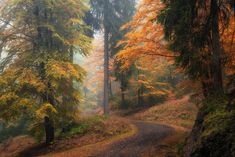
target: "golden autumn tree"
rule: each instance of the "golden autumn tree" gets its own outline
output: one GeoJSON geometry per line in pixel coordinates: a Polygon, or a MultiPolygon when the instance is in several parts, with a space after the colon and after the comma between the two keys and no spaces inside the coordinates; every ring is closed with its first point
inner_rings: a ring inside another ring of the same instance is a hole
{"type": "Polygon", "coordinates": [[[166,78],[174,75],[166,72],[171,68],[173,68],[173,64],[174,56],[167,48],[167,43],[164,39],[164,32],[163,28],[156,20],[158,15],[160,11],[164,6],[162,5],[160,0],[142,0],[139,5],[136,13],[132,20],[121,28],[129,30],[125,35],[125,39],[117,44],[123,46],[123,48],[116,56],[116,61],[121,64],[121,70],[127,72],[134,69],[133,75],[130,79],[133,89],[136,89],[138,98],[138,104],[143,104],[143,100],[149,97],[160,96],[165,96],[169,94],[169,85],[166,78]]]}
{"type": "Polygon", "coordinates": [[[0,119],[9,124],[15,122],[22,117],[27,117],[31,124],[30,128],[37,137],[41,137],[44,135],[43,126],[45,130],[47,144],[53,142],[55,129],[62,129],[77,115],[77,106],[81,99],[81,95],[78,89],[79,83],[84,79],[84,70],[78,65],[73,63],[73,54],[77,52],[85,55],[90,50],[90,39],[86,34],[87,27],[83,22],[82,18],[88,8],[86,1],[82,0],[75,1],[71,0],[64,1],[60,0],[56,1],[52,0],[6,0],[1,10],[0,15],[1,32],[0,33],[1,49],[5,56],[0,63],[1,70],[0,79],[0,119]]]}
{"type": "Polygon", "coordinates": [[[156,57],[163,56],[163,57],[172,58],[174,57],[172,53],[171,52],[167,50],[167,44],[165,40],[164,39],[164,32],[163,28],[160,24],[156,22],[157,17],[159,13],[164,6],[161,4],[160,0],[143,0],[139,5],[137,11],[137,12],[133,18],[133,20],[127,24],[123,26],[123,29],[130,29],[130,31],[125,35],[126,39],[126,40],[120,42],[119,45],[124,45],[124,49],[120,51],[117,56],[120,60],[123,60],[123,68],[128,67],[140,58],[147,56],[152,56],[147,59],[153,58],[151,59],[156,59],[156,57]]]}

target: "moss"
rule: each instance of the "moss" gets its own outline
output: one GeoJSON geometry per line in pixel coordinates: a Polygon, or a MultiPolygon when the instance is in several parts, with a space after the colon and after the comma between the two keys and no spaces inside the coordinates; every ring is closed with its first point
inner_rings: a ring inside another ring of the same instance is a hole
{"type": "Polygon", "coordinates": [[[84,134],[86,131],[87,133],[87,131],[89,127],[90,126],[86,124],[82,124],[77,127],[72,128],[70,132],[68,132],[72,135],[80,134],[84,134]]]}
{"type": "Polygon", "coordinates": [[[212,97],[207,99],[203,101],[203,106],[199,112],[203,112],[203,117],[200,118],[203,119],[202,123],[198,123],[194,128],[197,128],[197,131],[200,130],[199,133],[194,133],[192,138],[196,139],[196,143],[193,148],[190,157],[234,157],[235,155],[235,110],[228,110],[227,107],[228,104],[226,96],[221,95],[223,96],[212,97]]]}

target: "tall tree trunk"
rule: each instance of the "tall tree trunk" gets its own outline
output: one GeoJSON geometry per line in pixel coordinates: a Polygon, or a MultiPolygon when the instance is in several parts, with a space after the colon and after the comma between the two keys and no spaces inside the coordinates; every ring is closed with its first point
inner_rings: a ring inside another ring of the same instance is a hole
{"type": "Polygon", "coordinates": [[[121,99],[123,107],[125,104],[125,92],[122,88],[121,94],[122,92],[121,96],[122,94],[121,98],[122,96],[122,101],[121,99]]]}
{"type": "Polygon", "coordinates": [[[125,89],[124,76],[125,75],[121,74],[121,88],[120,86],[121,90],[121,103],[122,107],[125,107],[125,89]]]}
{"type": "Polygon", "coordinates": [[[124,107],[125,107],[126,103],[125,105],[125,90],[122,86],[121,88],[121,106],[124,107]]]}
{"type": "MultiPolygon", "coordinates": [[[[141,84],[138,88],[138,92],[137,96],[138,106],[142,106],[143,104],[143,85],[141,84]]],[[[138,77],[137,79],[139,82],[139,78],[140,72],[138,69],[137,73],[138,77]]]]}
{"type": "MultiPolygon", "coordinates": [[[[47,20],[48,20],[48,15],[46,10],[44,10],[44,16],[42,16],[42,10],[39,9],[41,9],[40,2],[35,0],[34,1],[35,5],[34,12],[35,17],[36,15],[37,33],[37,39],[34,45],[33,51],[36,52],[41,50],[42,49],[46,48],[51,49],[53,45],[52,40],[52,32],[47,29],[43,28],[42,29],[41,23],[42,19],[47,20]]],[[[53,122],[51,118],[47,116],[45,116],[44,119],[44,127],[46,139],[46,144],[49,145],[53,142],[54,142],[54,137],[55,137],[54,133],[55,131],[53,122]]],[[[45,64],[46,63],[42,62],[39,65],[38,70],[41,80],[45,80],[46,75],[45,64]]],[[[54,101],[52,97],[50,97],[49,91],[47,91],[43,94],[42,98],[43,102],[48,102],[53,105],[54,105],[54,101]]],[[[50,84],[48,81],[48,89],[50,89],[50,84]]]]}
{"type": "Polygon", "coordinates": [[[103,104],[104,110],[104,114],[107,115],[109,114],[109,35],[107,22],[108,18],[107,19],[108,15],[108,4],[107,0],[106,0],[104,6],[104,95],[103,104]]]}
{"type": "Polygon", "coordinates": [[[139,88],[138,90],[137,99],[138,103],[137,101],[138,105],[139,106],[143,105],[141,103],[141,93],[139,88]]]}
{"type": "Polygon", "coordinates": [[[143,92],[143,86],[141,85],[138,90],[138,106],[142,106],[143,104],[143,94],[144,90],[143,92]]]}
{"type": "Polygon", "coordinates": [[[49,145],[53,142],[54,142],[54,127],[53,123],[50,118],[46,116],[44,119],[44,124],[46,139],[46,144],[49,145]]]}
{"type": "Polygon", "coordinates": [[[112,81],[110,79],[109,82],[109,92],[111,99],[113,96],[112,85],[112,81]]]}
{"type": "Polygon", "coordinates": [[[212,66],[213,72],[213,80],[214,92],[223,92],[223,86],[222,69],[221,58],[222,50],[220,41],[219,24],[219,10],[218,1],[216,0],[211,0],[211,7],[212,25],[212,42],[213,60],[213,68],[212,66]]]}

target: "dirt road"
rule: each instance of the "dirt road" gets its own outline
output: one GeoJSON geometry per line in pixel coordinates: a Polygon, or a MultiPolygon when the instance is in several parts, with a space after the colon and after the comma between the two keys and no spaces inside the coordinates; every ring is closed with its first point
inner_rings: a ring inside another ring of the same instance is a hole
{"type": "Polygon", "coordinates": [[[91,157],[140,157],[145,153],[150,151],[150,150],[153,146],[157,146],[162,139],[170,135],[174,130],[171,128],[167,126],[150,123],[144,122],[134,122],[134,123],[137,127],[139,131],[138,131],[137,135],[115,143],[111,145],[106,149],[101,152],[100,153],[91,155],[91,157]]]}
{"type": "Polygon", "coordinates": [[[146,122],[142,121],[133,121],[133,124],[137,127],[138,131],[137,132],[134,136],[123,139],[110,144],[98,144],[100,145],[89,146],[89,149],[81,149],[77,148],[63,152],[51,155],[50,157],[140,157],[145,156],[147,155],[142,155],[148,153],[153,147],[157,147],[160,143],[162,139],[166,138],[174,132],[174,129],[168,126],[151,123],[146,122]]]}

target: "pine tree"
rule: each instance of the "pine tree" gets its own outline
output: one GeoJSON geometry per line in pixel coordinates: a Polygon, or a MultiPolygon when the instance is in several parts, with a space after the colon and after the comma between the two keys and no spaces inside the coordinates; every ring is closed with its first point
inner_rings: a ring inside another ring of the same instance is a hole
{"type": "Polygon", "coordinates": [[[109,101],[110,78],[109,61],[110,57],[117,53],[117,52],[119,48],[116,47],[117,43],[123,36],[123,32],[120,31],[121,26],[127,22],[128,22],[133,14],[135,5],[135,1],[133,0],[117,0],[119,1],[111,0],[91,0],[90,2],[93,9],[91,11],[96,19],[98,19],[100,25],[100,29],[103,29],[104,33],[104,87],[104,113],[108,115],[109,105],[108,107],[109,101]]]}
{"type": "Polygon", "coordinates": [[[175,1],[164,1],[165,7],[162,12],[158,19],[164,26],[165,36],[171,43],[170,48],[173,51],[180,52],[180,55],[176,59],[179,65],[184,68],[187,73],[194,79],[201,80],[205,95],[211,94],[219,92],[223,92],[223,81],[222,77],[223,65],[224,61],[222,57],[223,53],[223,46],[221,42],[221,36],[223,32],[227,27],[227,23],[230,21],[232,13],[233,1],[221,1],[221,5],[217,0],[206,1],[192,0],[194,1],[180,0],[175,1]]]}

